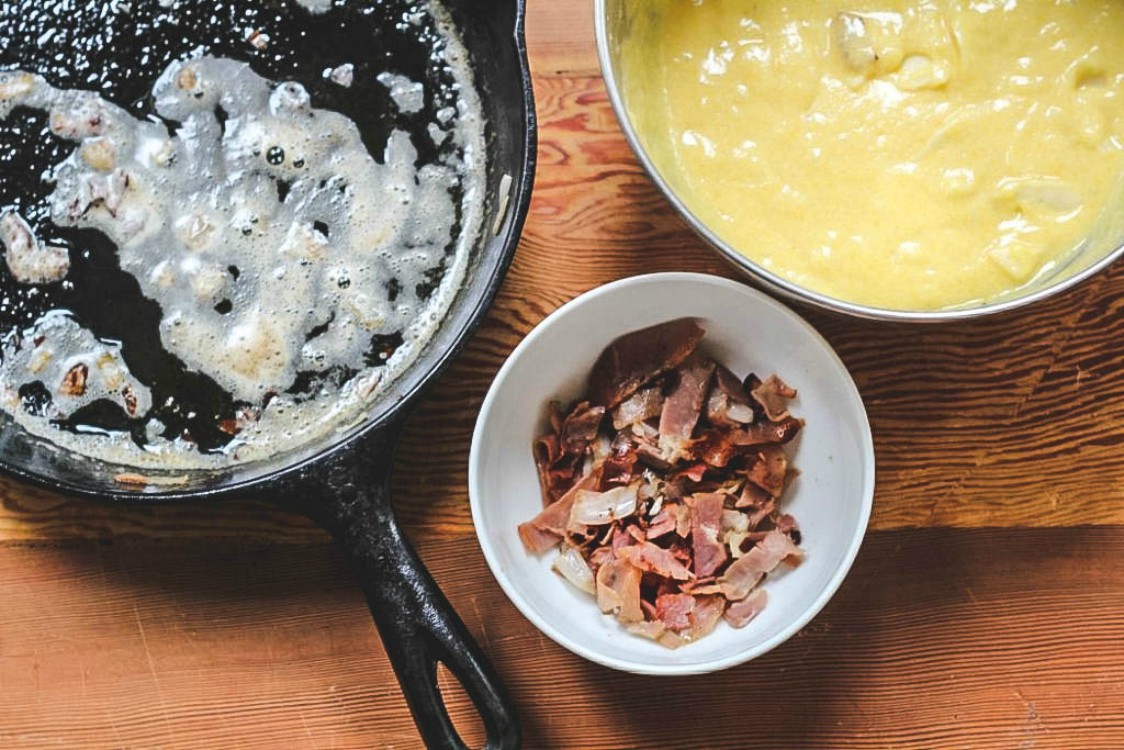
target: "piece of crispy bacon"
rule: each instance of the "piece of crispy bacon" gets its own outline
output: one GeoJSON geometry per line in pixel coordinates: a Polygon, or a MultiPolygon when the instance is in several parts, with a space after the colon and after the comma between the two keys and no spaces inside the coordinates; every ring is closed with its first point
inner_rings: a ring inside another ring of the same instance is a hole
{"type": "Polygon", "coordinates": [[[726,547],[719,538],[722,511],[725,496],[717,493],[695,494],[688,502],[691,512],[691,538],[693,557],[694,572],[697,577],[705,577],[714,574],[727,560],[726,547]]]}
{"type": "Polygon", "coordinates": [[[601,421],[605,413],[605,407],[592,406],[587,402],[581,402],[565,416],[558,431],[559,440],[563,453],[582,453],[598,434],[601,421]]]}
{"type": "Polygon", "coordinates": [[[617,337],[601,354],[589,375],[588,394],[592,404],[613,408],[641,387],[661,374],[679,366],[695,351],[705,331],[692,319],[678,319],[617,337]]]}
{"type": "Polygon", "coordinates": [[[689,580],[693,575],[682,562],[678,560],[672,551],[658,546],[651,542],[644,543],[621,548],[616,553],[618,558],[626,560],[641,570],[655,574],[665,579],[682,580],[689,580]]]}
{"type": "Polygon", "coordinates": [[[608,346],[591,371],[586,398],[565,410],[557,401],[548,406],[549,431],[535,439],[532,447],[545,507],[535,518],[519,526],[520,538],[531,553],[562,547],[555,569],[584,591],[595,588],[598,605],[633,632],[674,648],[704,637],[723,617],[733,627],[743,627],[762,611],[768,598],[760,583],[781,564],[797,565],[803,558],[797,520],[780,510],[783,495],[794,474],[783,446],[793,440],[805,423],[788,412],[796,391],[774,374],[763,382],[752,373],[743,380],[698,350],[703,331],[694,321],[684,318],[624,335],[608,346]]]}
{"type": "Polygon", "coordinates": [[[739,628],[743,627],[763,610],[767,600],[767,591],[761,588],[757,588],[743,600],[731,603],[726,607],[723,617],[734,627],[739,628]]]}
{"type": "Polygon", "coordinates": [[[654,384],[637,391],[617,406],[612,413],[613,427],[617,430],[622,430],[634,424],[646,421],[661,414],[665,398],[660,384],[654,384]]]}
{"type": "Polygon", "coordinates": [[[707,396],[715,365],[707,358],[694,357],[677,370],[678,379],[673,389],[664,401],[659,420],[659,447],[663,456],[670,464],[690,454],[686,451],[699,419],[707,396]]]}
{"type": "Polygon", "coordinates": [[[596,575],[597,602],[602,612],[613,613],[623,622],[636,622],[644,619],[640,603],[641,571],[622,558],[602,565],[596,575]]]}
{"type": "Polygon", "coordinates": [[[569,524],[573,506],[578,493],[590,490],[600,484],[600,470],[597,469],[584,476],[561,497],[546,507],[531,521],[519,525],[520,536],[526,548],[531,552],[540,553],[552,547],[564,538],[569,524]],[[553,542],[547,543],[546,537],[553,538],[553,542]]]}
{"type": "Polygon", "coordinates": [[[771,421],[779,421],[788,415],[788,402],[797,396],[797,391],[786,384],[775,374],[768,377],[764,382],[751,390],[751,396],[763,407],[766,417],[771,421]]]}

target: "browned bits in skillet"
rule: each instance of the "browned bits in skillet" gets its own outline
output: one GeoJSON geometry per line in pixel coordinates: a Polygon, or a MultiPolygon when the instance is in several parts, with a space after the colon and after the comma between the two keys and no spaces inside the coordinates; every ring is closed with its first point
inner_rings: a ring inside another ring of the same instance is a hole
{"type": "Polygon", "coordinates": [[[195,71],[192,67],[186,66],[178,73],[176,83],[179,88],[190,91],[196,88],[197,84],[197,79],[195,71]]]}
{"type": "Polygon", "coordinates": [[[162,475],[147,476],[142,474],[131,472],[124,472],[114,475],[114,480],[120,484],[133,487],[159,486],[170,487],[179,487],[185,485],[188,480],[187,475],[176,475],[172,476],[162,475]]]}
{"type": "Polygon", "coordinates": [[[88,375],[88,366],[82,362],[73,367],[66,373],[60,386],[59,391],[62,395],[76,397],[82,396],[86,391],[86,387],[88,375]]]}
{"type": "Polygon", "coordinates": [[[138,403],[136,395],[130,386],[125,386],[122,390],[122,397],[127,413],[131,416],[136,416],[137,412],[138,403]]]}
{"type": "Polygon", "coordinates": [[[532,450],[540,481],[544,510],[517,529],[526,549],[534,553],[561,550],[553,567],[573,584],[594,595],[602,612],[612,613],[632,632],[675,648],[709,633],[722,618],[741,628],[763,610],[767,597],[760,583],[781,564],[797,565],[803,560],[798,524],[780,509],[783,493],[795,475],[782,446],[799,434],[804,422],[789,413],[789,402],[798,394],[775,374],[762,381],[752,372],[743,380],[698,349],[705,331],[692,319],[679,319],[621,336],[603,351],[590,373],[586,397],[564,410],[558,401],[548,404],[549,430],[534,440],[532,450]]]}
{"type": "Polygon", "coordinates": [[[140,474],[128,472],[124,472],[115,475],[114,479],[118,484],[133,486],[147,486],[149,483],[148,478],[140,474]]]}

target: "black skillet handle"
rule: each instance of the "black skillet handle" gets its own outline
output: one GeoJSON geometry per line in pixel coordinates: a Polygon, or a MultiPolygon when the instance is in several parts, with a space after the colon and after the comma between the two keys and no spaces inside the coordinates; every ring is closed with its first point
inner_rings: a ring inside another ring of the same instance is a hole
{"type": "Polygon", "coordinates": [[[452,724],[436,681],[437,666],[440,661],[457,677],[476,706],[487,732],[487,750],[509,750],[521,746],[521,726],[512,702],[487,659],[401,532],[390,502],[390,480],[393,452],[399,428],[393,425],[363,439],[357,449],[341,451],[308,467],[300,478],[285,489],[285,504],[303,513],[330,532],[348,554],[368,600],[369,607],[418,728],[427,748],[467,749],[452,724]]]}

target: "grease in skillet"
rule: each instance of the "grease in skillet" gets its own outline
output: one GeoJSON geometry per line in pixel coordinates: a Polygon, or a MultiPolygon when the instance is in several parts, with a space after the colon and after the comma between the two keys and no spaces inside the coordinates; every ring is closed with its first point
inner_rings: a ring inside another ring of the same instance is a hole
{"type": "MultiPolygon", "coordinates": [[[[185,467],[251,459],[299,445],[356,416],[364,402],[411,362],[445,313],[458,287],[480,220],[482,126],[466,56],[441,8],[433,3],[345,4],[335,7],[265,9],[260,2],[210,5],[240,27],[193,47],[177,37],[206,15],[198,4],[114,6],[102,35],[113,36],[116,22],[132,19],[147,42],[137,56],[149,77],[99,58],[95,47],[60,65],[24,38],[29,34],[66,33],[54,5],[0,11],[0,38],[8,43],[0,85],[0,201],[8,223],[20,229],[24,265],[68,251],[70,267],[39,269],[30,286],[7,277],[0,323],[8,333],[0,373],[4,409],[26,428],[83,453],[134,466],[185,467]],[[351,39],[361,33],[394,45],[375,53],[346,44],[334,52],[308,48],[308,37],[351,39]]],[[[8,265],[12,266],[14,243],[7,237],[8,265]]]]}

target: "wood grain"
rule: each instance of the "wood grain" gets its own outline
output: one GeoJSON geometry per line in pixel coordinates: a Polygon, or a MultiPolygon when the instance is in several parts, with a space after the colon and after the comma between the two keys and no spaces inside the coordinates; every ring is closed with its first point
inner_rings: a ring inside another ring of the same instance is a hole
{"type": "MultiPolygon", "coordinates": [[[[497,301],[465,351],[412,415],[398,452],[394,492],[399,513],[434,575],[494,661],[520,707],[529,748],[1070,748],[1117,750],[1124,746],[1124,385],[1124,269],[1119,266],[1032,309],[969,323],[922,327],[870,323],[802,309],[848,364],[868,407],[878,455],[878,485],[871,534],[850,577],[825,611],[795,638],[759,660],[711,677],[660,679],[621,674],[583,661],[545,638],[517,613],[491,578],[472,536],[465,486],[468,447],[475,416],[494,374],[523,335],[560,304],[607,281],[644,272],[683,270],[738,276],[671,211],[640,169],[618,127],[597,71],[590,0],[531,0],[527,27],[541,128],[540,167],[523,241],[497,301]]],[[[64,498],[0,479],[0,749],[121,748],[210,749],[417,748],[419,741],[354,579],[320,530],[264,501],[161,508],[120,508],[64,498]]],[[[455,720],[475,746],[481,738],[466,697],[442,674],[455,720]]]]}
{"type": "Polygon", "coordinates": [[[532,70],[536,77],[559,75],[598,75],[594,29],[593,0],[571,0],[567,2],[544,2],[539,0],[528,4],[525,28],[528,46],[533,52],[531,59],[532,70]]]}
{"type": "MultiPolygon", "coordinates": [[[[794,639],[758,660],[711,677],[647,678],[613,672],[569,654],[530,628],[492,581],[475,546],[436,538],[421,545],[422,555],[497,665],[524,714],[528,748],[775,748],[779,747],[1068,748],[1119,750],[1124,732],[1124,527],[1089,527],[1058,530],[933,530],[872,533],[850,577],[827,609],[794,639]]],[[[91,748],[415,748],[419,743],[355,584],[334,551],[326,547],[170,544],[162,547],[82,544],[68,548],[0,547],[0,748],[16,750],[57,746],[91,748]]],[[[469,706],[463,696],[452,703],[455,718],[469,726],[469,706]]]]}

